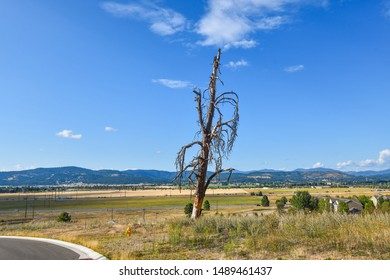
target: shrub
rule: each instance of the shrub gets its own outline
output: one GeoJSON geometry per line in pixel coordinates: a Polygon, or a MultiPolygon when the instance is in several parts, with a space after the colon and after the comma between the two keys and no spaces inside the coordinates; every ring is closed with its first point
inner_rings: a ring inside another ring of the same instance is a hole
{"type": "Polygon", "coordinates": [[[185,207],[184,209],[184,213],[185,213],[187,217],[190,217],[192,213],[193,209],[193,205],[192,203],[188,203],[185,207]]]}
{"type": "Polygon", "coordinates": [[[373,213],[375,209],[375,207],[372,201],[370,200],[364,204],[364,212],[369,213],[373,213]]]}
{"type": "Polygon", "coordinates": [[[318,202],[318,212],[322,213],[327,212],[329,212],[333,209],[331,208],[332,206],[329,200],[330,199],[325,198],[327,199],[320,199],[318,202]]]}
{"type": "Polygon", "coordinates": [[[382,196],[380,197],[379,197],[377,206],[380,207],[381,207],[381,206],[385,201],[385,200],[382,196]]]}
{"type": "Polygon", "coordinates": [[[277,201],[277,204],[276,202],[278,212],[281,212],[284,208],[285,204],[277,201]]]}
{"type": "Polygon", "coordinates": [[[264,195],[261,200],[261,205],[267,207],[268,207],[270,203],[268,197],[265,195],[264,195]]]}
{"type": "Polygon", "coordinates": [[[318,205],[318,200],[311,196],[308,191],[298,191],[292,198],[290,201],[292,206],[297,209],[300,209],[305,210],[303,209],[313,210],[317,209],[318,205]]]}
{"type": "Polygon", "coordinates": [[[358,197],[358,200],[362,203],[363,207],[367,204],[365,203],[369,203],[371,201],[369,197],[365,195],[362,195],[358,197]]]}
{"type": "Polygon", "coordinates": [[[210,209],[210,204],[208,200],[206,200],[203,205],[204,210],[209,211],[210,209]]]}
{"type": "Polygon", "coordinates": [[[340,201],[337,209],[339,213],[349,213],[349,208],[346,202],[344,201],[340,201]]]}
{"type": "Polygon", "coordinates": [[[70,222],[71,220],[71,215],[67,212],[63,212],[57,217],[57,221],[60,222],[70,222]]]}
{"type": "Polygon", "coordinates": [[[287,203],[287,199],[284,195],[280,200],[276,200],[276,204],[281,204],[285,205],[287,203]]]}
{"type": "Polygon", "coordinates": [[[381,212],[385,213],[387,213],[385,212],[390,213],[390,202],[388,201],[384,201],[380,206],[379,208],[381,212]]]}

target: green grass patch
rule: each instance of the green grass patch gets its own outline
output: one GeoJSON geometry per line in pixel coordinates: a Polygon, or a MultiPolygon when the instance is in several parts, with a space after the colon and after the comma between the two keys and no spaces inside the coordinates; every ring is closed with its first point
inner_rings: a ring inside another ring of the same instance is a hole
{"type": "MultiPolygon", "coordinates": [[[[59,200],[45,200],[41,199],[37,200],[27,200],[27,206],[29,213],[33,207],[36,210],[88,209],[111,208],[139,208],[162,207],[175,207],[184,206],[189,202],[193,202],[193,198],[180,196],[161,196],[159,197],[154,197],[102,198],[69,199],[59,200]]],[[[212,210],[218,206],[235,205],[255,205],[259,203],[258,197],[251,197],[248,195],[212,195],[207,197],[211,205],[212,210]]],[[[21,212],[25,211],[26,205],[26,200],[7,200],[0,203],[0,210],[18,210],[21,212]]]]}

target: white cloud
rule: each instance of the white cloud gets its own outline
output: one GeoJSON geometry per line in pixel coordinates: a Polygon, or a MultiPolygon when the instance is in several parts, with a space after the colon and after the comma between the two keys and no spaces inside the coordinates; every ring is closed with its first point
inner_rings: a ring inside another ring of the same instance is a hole
{"type": "Polygon", "coordinates": [[[223,50],[227,50],[233,48],[238,48],[249,49],[255,47],[257,44],[257,42],[253,40],[242,40],[240,41],[236,41],[228,43],[224,45],[223,50]]]}
{"type": "Polygon", "coordinates": [[[337,163],[337,168],[339,168],[339,169],[355,165],[352,161],[353,160],[347,160],[349,161],[341,162],[337,163]]]}
{"type": "Polygon", "coordinates": [[[173,89],[186,88],[191,86],[191,83],[187,81],[178,80],[162,79],[153,79],[152,81],[153,83],[157,83],[162,85],[173,89]]]}
{"type": "Polygon", "coordinates": [[[150,25],[150,29],[154,32],[160,35],[164,36],[168,35],[172,35],[178,32],[184,31],[188,25],[187,19],[182,15],[170,9],[165,9],[153,4],[149,2],[142,2],[142,4],[131,3],[127,4],[123,4],[112,2],[104,2],[101,6],[104,10],[116,16],[121,17],[129,17],[147,21],[150,25]]]}
{"type": "Polygon", "coordinates": [[[291,66],[284,68],[284,71],[287,72],[291,73],[298,72],[304,70],[304,65],[293,65],[295,66],[291,66]]]}
{"type": "MultiPolygon", "coordinates": [[[[328,2],[324,0],[233,0],[208,0],[208,7],[207,12],[200,20],[197,24],[196,32],[204,38],[199,43],[204,46],[223,46],[245,41],[250,42],[249,37],[253,34],[259,31],[272,30],[279,28],[290,21],[290,17],[297,7],[305,5],[317,5],[324,6],[328,2]]],[[[249,46],[254,47],[255,43],[249,46]]]]}
{"type": "Polygon", "coordinates": [[[82,135],[80,134],[73,134],[72,130],[64,130],[60,132],[59,132],[56,134],[58,137],[74,139],[81,139],[82,137],[82,135]]]}
{"type": "Polygon", "coordinates": [[[279,28],[279,27],[288,22],[288,18],[286,17],[279,16],[276,16],[272,17],[268,17],[264,18],[258,22],[256,24],[256,28],[260,30],[270,30],[279,28]]]}
{"type": "Polygon", "coordinates": [[[107,126],[103,129],[107,132],[113,132],[117,131],[117,129],[107,126]]]}
{"type": "Polygon", "coordinates": [[[35,169],[36,167],[33,165],[27,165],[27,166],[20,164],[15,164],[17,165],[13,165],[10,169],[0,169],[0,172],[6,172],[15,171],[19,171],[35,169]]]}
{"type": "Polygon", "coordinates": [[[243,67],[248,66],[248,62],[243,59],[240,60],[235,62],[233,61],[228,62],[225,66],[229,68],[231,68],[235,69],[239,67],[243,67]]]}
{"type": "Polygon", "coordinates": [[[382,150],[379,154],[379,158],[378,161],[381,165],[382,164],[390,162],[390,150],[388,149],[384,149],[386,150],[382,150]]]}
{"type": "Polygon", "coordinates": [[[320,168],[324,167],[324,164],[320,163],[322,162],[318,162],[314,164],[313,167],[314,168],[320,168]]]}
{"type": "Polygon", "coordinates": [[[337,168],[341,168],[352,167],[356,167],[359,169],[378,169],[389,168],[390,166],[390,149],[385,149],[381,151],[380,151],[377,159],[369,159],[363,160],[359,162],[354,162],[350,160],[349,161],[337,163],[337,168]]]}
{"type": "Polygon", "coordinates": [[[274,30],[292,21],[293,14],[301,7],[309,5],[326,6],[329,0],[210,0],[204,1],[206,4],[205,13],[201,15],[198,21],[193,24],[183,15],[171,9],[161,7],[152,2],[162,2],[160,1],[145,1],[139,0],[125,4],[114,2],[105,2],[101,4],[102,9],[115,16],[130,18],[141,20],[148,22],[151,30],[152,31],[163,36],[170,35],[185,31],[198,34],[201,38],[197,43],[203,46],[214,46],[221,47],[225,50],[231,48],[254,48],[258,43],[252,38],[256,32],[274,30]]]}
{"type": "Polygon", "coordinates": [[[358,163],[358,166],[363,167],[371,168],[375,168],[388,167],[390,164],[390,149],[386,149],[379,152],[379,154],[378,159],[367,159],[362,161],[358,163]]]}

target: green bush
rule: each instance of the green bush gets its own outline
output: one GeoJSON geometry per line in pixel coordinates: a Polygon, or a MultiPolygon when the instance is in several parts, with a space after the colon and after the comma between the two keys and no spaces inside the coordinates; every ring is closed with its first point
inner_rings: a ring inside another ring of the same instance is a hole
{"type": "Polygon", "coordinates": [[[377,205],[379,209],[381,206],[385,201],[386,200],[382,197],[379,197],[377,205]]]}
{"type": "Polygon", "coordinates": [[[373,213],[375,209],[374,203],[370,200],[364,204],[364,212],[367,213],[373,213]]]}
{"type": "Polygon", "coordinates": [[[278,212],[279,212],[283,211],[285,204],[280,202],[281,201],[277,201],[276,203],[278,212]]]}
{"type": "Polygon", "coordinates": [[[203,209],[207,211],[211,210],[210,209],[210,204],[208,200],[206,200],[203,205],[203,209]]]}
{"type": "Polygon", "coordinates": [[[184,209],[184,213],[185,213],[187,217],[190,217],[192,213],[193,209],[193,205],[192,203],[188,203],[185,207],[184,209]]]}
{"type": "Polygon", "coordinates": [[[264,195],[261,200],[261,205],[267,207],[268,207],[270,203],[268,197],[265,195],[264,195]]]}
{"type": "Polygon", "coordinates": [[[318,205],[318,200],[311,196],[308,191],[298,191],[292,198],[290,201],[292,206],[297,209],[304,209],[313,210],[317,209],[318,205]]]}
{"type": "Polygon", "coordinates": [[[278,204],[282,204],[283,206],[287,203],[287,199],[284,195],[280,200],[276,200],[276,202],[274,203],[278,204]]]}
{"type": "Polygon", "coordinates": [[[57,221],[60,222],[70,222],[71,220],[71,215],[67,212],[63,212],[57,217],[57,221]]]}
{"type": "Polygon", "coordinates": [[[332,210],[332,206],[328,198],[324,198],[326,199],[320,199],[318,202],[318,212],[322,213],[326,212],[330,212],[332,210]]]}
{"type": "Polygon", "coordinates": [[[358,197],[358,200],[362,203],[363,207],[367,204],[365,203],[369,203],[371,200],[369,199],[371,198],[365,195],[362,195],[358,197]]]}
{"type": "Polygon", "coordinates": [[[346,202],[344,201],[340,201],[337,209],[339,213],[349,213],[349,208],[346,202]]]}

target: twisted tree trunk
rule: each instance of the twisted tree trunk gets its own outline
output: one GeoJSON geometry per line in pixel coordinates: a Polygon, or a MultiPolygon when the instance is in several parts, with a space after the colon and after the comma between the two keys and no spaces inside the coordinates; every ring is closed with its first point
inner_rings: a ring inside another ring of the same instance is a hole
{"type": "Polygon", "coordinates": [[[197,102],[200,132],[202,139],[194,142],[182,147],[176,159],[176,165],[178,172],[176,177],[179,181],[179,187],[181,184],[181,180],[185,172],[189,169],[191,170],[188,176],[189,183],[193,183],[192,177],[194,174],[196,178],[195,189],[195,195],[191,219],[197,219],[201,214],[203,202],[205,197],[206,191],[213,178],[223,172],[227,171],[232,172],[232,168],[222,169],[222,158],[228,155],[232,148],[235,139],[237,135],[237,127],[239,118],[238,113],[238,96],[233,92],[227,92],[217,95],[217,91],[216,86],[219,72],[221,51],[219,48],[217,56],[214,57],[212,74],[210,78],[208,89],[203,93],[199,90],[193,90],[196,95],[195,101],[197,102]],[[217,106],[222,104],[234,107],[233,119],[226,121],[222,120],[222,114],[221,109],[217,106]],[[185,165],[185,161],[186,151],[196,145],[200,147],[198,154],[189,164],[185,165]],[[207,178],[208,167],[211,162],[215,165],[215,172],[207,178]],[[203,112],[203,108],[207,108],[207,113],[203,112]],[[217,121],[214,122],[215,115],[217,115],[217,121]],[[204,96],[208,93],[207,97],[204,96]]]}

